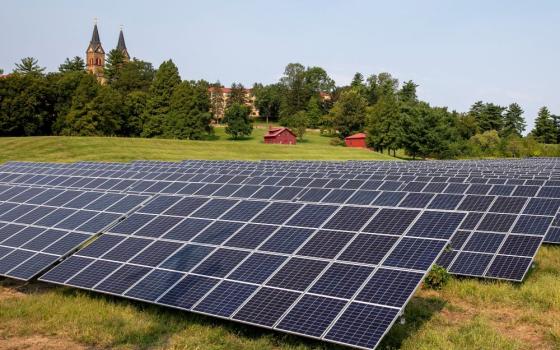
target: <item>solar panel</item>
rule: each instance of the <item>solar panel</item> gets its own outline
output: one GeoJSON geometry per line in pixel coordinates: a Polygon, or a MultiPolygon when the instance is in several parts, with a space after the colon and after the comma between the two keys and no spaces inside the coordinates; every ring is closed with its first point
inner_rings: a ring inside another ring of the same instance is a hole
{"type": "Polygon", "coordinates": [[[251,214],[241,217],[231,212],[237,208],[254,208],[255,200],[237,200],[223,208],[222,215],[184,235],[182,240],[178,234],[167,236],[186,220],[206,220],[196,218],[198,211],[213,203],[219,207],[226,202],[208,198],[179,196],[176,200],[158,196],[86,247],[44,275],[40,280],[111,294],[257,325],[352,346],[367,344],[373,348],[394,321],[433,263],[442,252],[466,214],[458,213],[322,204],[301,204],[271,201],[255,207],[251,214]],[[349,314],[372,322],[364,330],[378,329],[377,334],[352,334],[347,328],[349,314]],[[373,314],[373,306],[384,313],[384,320],[374,321],[381,316],[373,314]],[[379,215],[378,227],[367,225],[379,215]],[[391,220],[393,230],[379,224],[391,220]],[[147,225],[154,222],[176,223],[173,229],[170,224],[147,225]],[[370,227],[370,231],[384,231],[380,233],[370,233],[364,227],[370,227]]]}
{"type": "Polygon", "coordinates": [[[95,210],[85,209],[103,197],[103,193],[80,191],[53,191],[41,188],[9,187],[4,189],[2,195],[4,210],[0,218],[0,247],[3,253],[0,259],[0,275],[22,280],[29,280],[37,276],[62,258],[71,253],[105,228],[116,222],[122,217],[123,213],[110,210],[117,202],[131,200],[137,204],[149,197],[121,194],[117,195],[112,202],[102,206],[97,206],[95,210]],[[28,200],[36,204],[27,204],[28,200]],[[45,194],[49,195],[50,199],[45,194]]]}

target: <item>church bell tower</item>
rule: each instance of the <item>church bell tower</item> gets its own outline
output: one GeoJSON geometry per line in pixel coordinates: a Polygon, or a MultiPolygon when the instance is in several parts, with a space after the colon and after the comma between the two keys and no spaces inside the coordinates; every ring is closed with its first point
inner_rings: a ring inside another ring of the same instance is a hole
{"type": "Polygon", "coordinates": [[[95,21],[92,37],[88,47],[86,51],[86,60],[87,70],[92,74],[96,76],[99,82],[104,83],[105,81],[104,75],[105,55],[105,51],[103,50],[99,36],[97,25],[97,21],[95,21]]]}

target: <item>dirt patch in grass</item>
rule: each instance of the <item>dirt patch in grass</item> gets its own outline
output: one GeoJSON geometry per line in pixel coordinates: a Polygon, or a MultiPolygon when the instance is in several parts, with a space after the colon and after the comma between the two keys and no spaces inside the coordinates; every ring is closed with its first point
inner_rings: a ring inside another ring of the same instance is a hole
{"type": "Polygon", "coordinates": [[[536,322],[531,322],[531,318],[546,319],[551,320],[560,318],[555,312],[540,313],[539,315],[533,315],[531,311],[524,307],[519,308],[511,307],[506,307],[494,304],[487,308],[482,308],[478,305],[472,304],[464,300],[447,295],[446,297],[440,296],[439,292],[431,290],[421,290],[418,294],[424,297],[442,297],[447,303],[446,307],[440,312],[440,317],[451,325],[459,326],[467,323],[471,320],[480,317],[486,321],[496,332],[509,339],[531,346],[531,349],[554,349],[554,345],[552,345],[547,337],[548,323],[540,324],[536,322]]]}
{"type": "Polygon", "coordinates": [[[68,340],[35,335],[36,336],[21,337],[17,337],[5,339],[0,339],[0,350],[22,350],[26,349],[41,350],[75,350],[87,349],[87,348],[76,343],[68,340]]]}

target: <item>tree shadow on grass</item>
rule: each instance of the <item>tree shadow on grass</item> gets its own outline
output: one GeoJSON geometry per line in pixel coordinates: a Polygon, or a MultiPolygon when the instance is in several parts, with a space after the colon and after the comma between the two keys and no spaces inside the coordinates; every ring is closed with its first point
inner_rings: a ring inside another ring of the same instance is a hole
{"type": "Polygon", "coordinates": [[[425,322],[429,321],[434,315],[445,307],[446,301],[440,298],[434,297],[413,297],[405,308],[404,312],[403,323],[401,323],[399,319],[383,339],[377,349],[397,349],[401,348],[403,342],[419,330],[425,322]]]}

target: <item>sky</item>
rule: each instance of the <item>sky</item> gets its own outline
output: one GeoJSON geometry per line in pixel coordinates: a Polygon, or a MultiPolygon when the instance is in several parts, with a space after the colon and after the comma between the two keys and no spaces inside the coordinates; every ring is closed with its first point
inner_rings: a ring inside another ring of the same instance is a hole
{"type": "Polygon", "coordinates": [[[183,79],[218,81],[225,85],[238,81],[249,87],[255,82],[272,83],[278,81],[287,63],[298,62],[306,66],[322,66],[339,86],[348,84],[357,70],[366,76],[382,72],[389,72],[401,81],[413,80],[417,84],[419,97],[435,106],[448,106],[450,110],[465,111],[476,101],[481,100],[506,106],[514,101],[522,105],[530,129],[540,107],[548,106],[552,113],[560,114],[560,90],[556,83],[560,81],[560,0],[518,0],[419,0],[415,1],[301,0],[266,1],[262,0],[158,1],[130,0],[94,1],[56,0],[1,0],[0,5],[0,68],[9,73],[22,57],[33,56],[50,71],[55,71],[65,58],[78,55],[84,57],[91,35],[94,19],[97,18],[101,40],[106,52],[116,46],[120,25],[124,27],[125,38],[130,55],[153,63],[156,67],[163,61],[170,58],[176,63],[183,79]]]}

